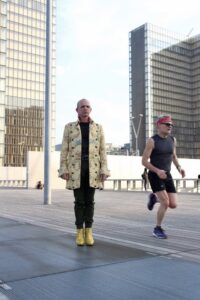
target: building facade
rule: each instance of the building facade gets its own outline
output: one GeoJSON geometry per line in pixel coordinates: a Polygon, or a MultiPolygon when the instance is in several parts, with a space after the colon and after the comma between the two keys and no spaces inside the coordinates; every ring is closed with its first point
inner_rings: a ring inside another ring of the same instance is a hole
{"type": "Polygon", "coordinates": [[[145,24],[130,32],[129,37],[129,75],[130,97],[130,142],[132,146],[133,152],[136,152],[138,142],[138,152],[142,154],[147,138],[151,137],[156,131],[155,121],[159,115],[170,114],[174,121],[173,135],[177,138],[177,153],[179,157],[192,158],[200,158],[200,52],[200,35],[190,37],[177,34],[150,24],[145,24]],[[137,128],[141,120],[140,132],[137,132],[137,128]],[[135,127],[136,135],[134,132],[135,127]]]}
{"type": "MultiPolygon", "coordinates": [[[[26,166],[26,154],[28,150],[35,151],[42,151],[44,144],[44,113],[45,97],[46,33],[46,10],[47,0],[0,0],[0,166],[26,166]]],[[[52,139],[52,148],[55,144],[55,77],[55,36],[56,8],[55,0],[52,0],[52,76],[51,97],[52,139]]]]}

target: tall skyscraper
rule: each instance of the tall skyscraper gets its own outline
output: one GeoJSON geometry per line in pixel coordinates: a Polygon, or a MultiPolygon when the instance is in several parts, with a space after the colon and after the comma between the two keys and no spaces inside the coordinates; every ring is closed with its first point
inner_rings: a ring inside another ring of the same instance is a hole
{"type": "Polygon", "coordinates": [[[200,35],[190,37],[177,34],[150,24],[145,24],[130,32],[129,37],[129,52],[130,56],[129,61],[130,111],[130,141],[134,153],[137,147],[136,142],[137,139],[134,133],[134,126],[136,130],[139,123],[139,115],[142,114],[141,125],[140,131],[138,135],[138,149],[142,155],[146,140],[156,132],[155,119],[160,115],[171,114],[175,125],[173,133],[177,140],[177,152],[179,157],[194,158],[200,158],[200,70],[200,35]]]}
{"type": "MultiPolygon", "coordinates": [[[[26,166],[26,154],[28,150],[37,151],[43,150],[44,142],[44,115],[45,93],[45,62],[46,40],[46,5],[48,0],[0,0],[0,166],[26,166]]],[[[55,144],[55,65],[55,37],[56,5],[55,0],[52,0],[52,85],[51,89],[52,93],[51,103],[52,111],[51,115],[52,119],[52,139],[51,143],[53,148],[55,144]]]]}

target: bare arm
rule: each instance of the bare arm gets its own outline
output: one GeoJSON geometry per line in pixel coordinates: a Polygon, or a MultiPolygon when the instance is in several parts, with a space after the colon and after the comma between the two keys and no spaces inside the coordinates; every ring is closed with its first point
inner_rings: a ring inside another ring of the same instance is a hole
{"type": "Polygon", "coordinates": [[[180,163],[179,165],[178,159],[176,153],[176,140],[174,137],[174,144],[173,157],[172,159],[174,164],[176,167],[179,173],[181,174],[182,178],[184,178],[186,174],[185,175],[185,170],[181,168],[180,163]]]}
{"type": "Polygon", "coordinates": [[[167,171],[159,169],[153,165],[149,162],[149,159],[154,148],[154,140],[151,138],[150,137],[148,141],[147,141],[145,149],[143,153],[142,159],[142,163],[145,167],[151,171],[156,173],[161,179],[165,179],[167,177],[166,172],[167,171]]]}

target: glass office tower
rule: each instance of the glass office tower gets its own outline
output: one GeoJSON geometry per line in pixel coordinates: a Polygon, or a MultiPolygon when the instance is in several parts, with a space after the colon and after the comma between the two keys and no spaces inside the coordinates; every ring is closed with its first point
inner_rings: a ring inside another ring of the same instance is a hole
{"type": "Polygon", "coordinates": [[[168,114],[172,115],[175,126],[173,130],[173,134],[177,140],[177,153],[179,157],[192,158],[200,158],[200,152],[200,70],[200,35],[190,37],[177,34],[150,24],[145,24],[130,32],[129,39],[129,74],[130,96],[130,141],[133,149],[135,149],[135,137],[131,122],[132,116],[136,129],[139,118],[139,114],[143,114],[141,125],[141,129],[138,138],[138,146],[141,154],[142,154],[147,138],[153,135],[156,131],[155,121],[158,116],[168,114]]]}
{"type": "MultiPolygon", "coordinates": [[[[46,40],[46,4],[48,0],[0,0],[0,166],[26,166],[26,154],[28,150],[35,151],[42,151],[44,143],[44,115],[45,93],[45,62],[46,40]]],[[[55,30],[56,12],[55,1],[52,1],[52,94],[52,115],[52,149],[55,145],[55,46],[55,30]]]]}

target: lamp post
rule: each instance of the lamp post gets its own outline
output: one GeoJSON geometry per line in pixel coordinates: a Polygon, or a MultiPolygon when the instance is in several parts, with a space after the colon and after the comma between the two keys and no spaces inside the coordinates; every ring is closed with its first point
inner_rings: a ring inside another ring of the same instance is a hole
{"type": "Polygon", "coordinates": [[[143,117],[143,114],[139,114],[139,121],[137,129],[136,129],[133,121],[134,117],[135,116],[132,116],[130,117],[133,130],[133,131],[135,138],[135,155],[137,156],[141,155],[140,154],[138,147],[138,138],[140,130],[142,117],[143,117]]]}
{"type": "Polygon", "coordinates": [[[47,9],[46,16],[46,55],[45,78],[45,129],[44,152],[44,205],[48,205],[51,204],[51,147],[51,92],[51,82],[52,70],[52,66],[51,62],[52,58],[51,51],[52,53],[52,0],[48,0],[46,6],[46,11],[47,9]]]}

